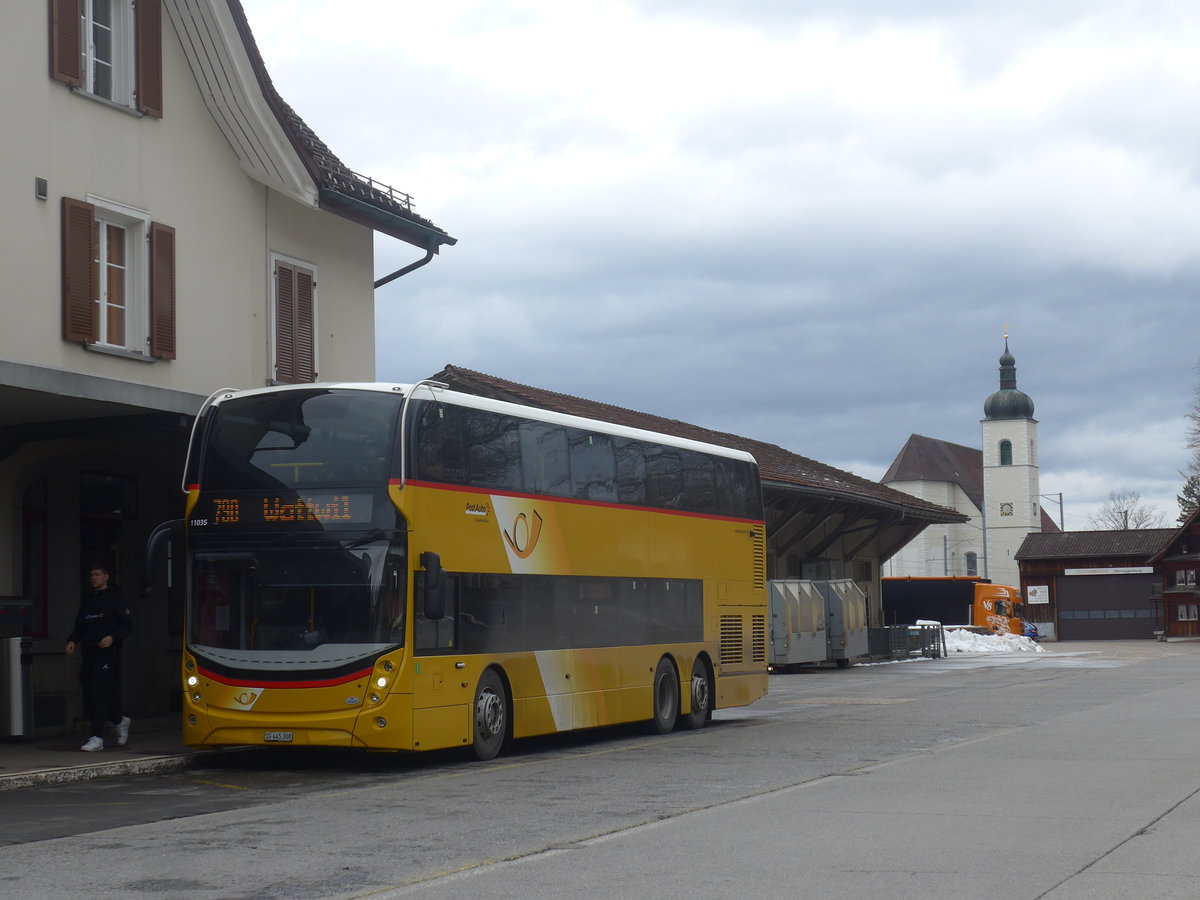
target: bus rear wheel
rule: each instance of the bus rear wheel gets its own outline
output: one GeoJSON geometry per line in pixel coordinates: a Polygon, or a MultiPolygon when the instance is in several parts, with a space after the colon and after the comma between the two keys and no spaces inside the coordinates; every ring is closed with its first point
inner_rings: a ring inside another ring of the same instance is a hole
{"type": "Polygon", "coordinates": [[[507,738],[509,722],[507,695],[503,682],[494,669],[488,669],[481,677],[478,684],[473,707],[473,735],[472,748],[477,758],[482,761],[494,759],[503,748],[507,738]]]}
{"type": "Polygon", "coordinates": [[[680,706],[680,689],[678,673],[674,664],[669,657],[663,657],[655,669],[653,683],[653,715],[652,724],[654,731],[660,734],[668,734],[674,729],[680,706]]]}
{"type": "Polygon", "coordinates": [[[681,713],[679,717],[679,724],[688,729],[700,729],[705,723],[712,711],[712,693],[707,667],[701,658],[697,657],[693,663],[690,686],[691,712],[686,714],[681,713]]]}

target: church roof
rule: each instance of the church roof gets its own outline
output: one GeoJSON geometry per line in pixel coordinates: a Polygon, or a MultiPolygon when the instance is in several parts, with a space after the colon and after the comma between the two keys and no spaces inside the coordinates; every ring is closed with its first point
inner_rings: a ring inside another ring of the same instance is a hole
{"type": "MultiPolygon", "coordinates": [[[[947,482],[958,485],[977,508],[982,510],[984,503],[983,478],[983,455],[981,450],[913,433],[880,481],[884,484],[912,481],[947,482]]],[[[1044,509],[1040,509],[1041,528],[1043,533],[1059,533],[1062,531],[1044,509]]]]}
{"type": "Polygon", "coordinates": [[[881,480],[883,484],[908,481],[950,482],[958,485],[977,507],[983,508],[983,466],[981,450],[913,433],[881,480]]]}

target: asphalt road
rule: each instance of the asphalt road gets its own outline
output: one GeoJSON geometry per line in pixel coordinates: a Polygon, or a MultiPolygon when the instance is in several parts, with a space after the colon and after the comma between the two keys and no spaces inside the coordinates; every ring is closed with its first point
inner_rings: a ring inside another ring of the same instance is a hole
{"type": "Polygon", "coordinates": [[[409,756],[284,751],[243,754],[220,768],[11,791],[0,797],[0,898],[238,898],[557,897],[585,891],[591,897],[716,897],[737,896],[849,898],[1156,898],[1200,896],[1200,868],[1193,848],[1200,837],[1200,774],[1192,756],[1200,735],[1194,703],[1200,683],[1200,644],[1050,644],[1048,653],[959,658],[772,676],[770,696],[747,709],[722,711],[706,729],[660,737],[629,727],[518,743],[510,754],[486,765],[452,754],[409,756]]]}

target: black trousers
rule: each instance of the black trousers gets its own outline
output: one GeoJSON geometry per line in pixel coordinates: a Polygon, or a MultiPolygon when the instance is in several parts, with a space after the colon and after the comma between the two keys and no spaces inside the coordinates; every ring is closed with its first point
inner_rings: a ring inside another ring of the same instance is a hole
{"type": "Polygon", "coordinates": [[[83,652],[79,674],[80,683],[85,709],[90,711],[92,736],[103,737],[105,722],[119,723],[121,719],[119,655],[113,649],[96,649],[83,652]]]}

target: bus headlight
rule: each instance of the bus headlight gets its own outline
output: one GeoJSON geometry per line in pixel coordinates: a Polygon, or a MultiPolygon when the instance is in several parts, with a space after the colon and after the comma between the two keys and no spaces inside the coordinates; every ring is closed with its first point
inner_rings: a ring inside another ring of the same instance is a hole
{"type": "Polygon", "coordinates": [[[369,695],[369,700],[371,704],[376,704],[380,702],[380,696],[374,692],[369,695]]]}
{"type": "Polygon", "coordinates": [[[192,693],[191,698],[195,703],[200,703],[202,698],[200,692],[196,691],[192,693]]]}
{"type": "Polygon", "coordinates": [[[381,689],[386,688],[388,683],[386,677],[379,677],[376,682],[377,686],[381,689]]]}
{"type": "Polygon", "coordinates": [[[186,681],[188,687],[194,687],[198,684],[198,680],[197,676],[193,675],[188,677],[187,682],[186,681]]]}

